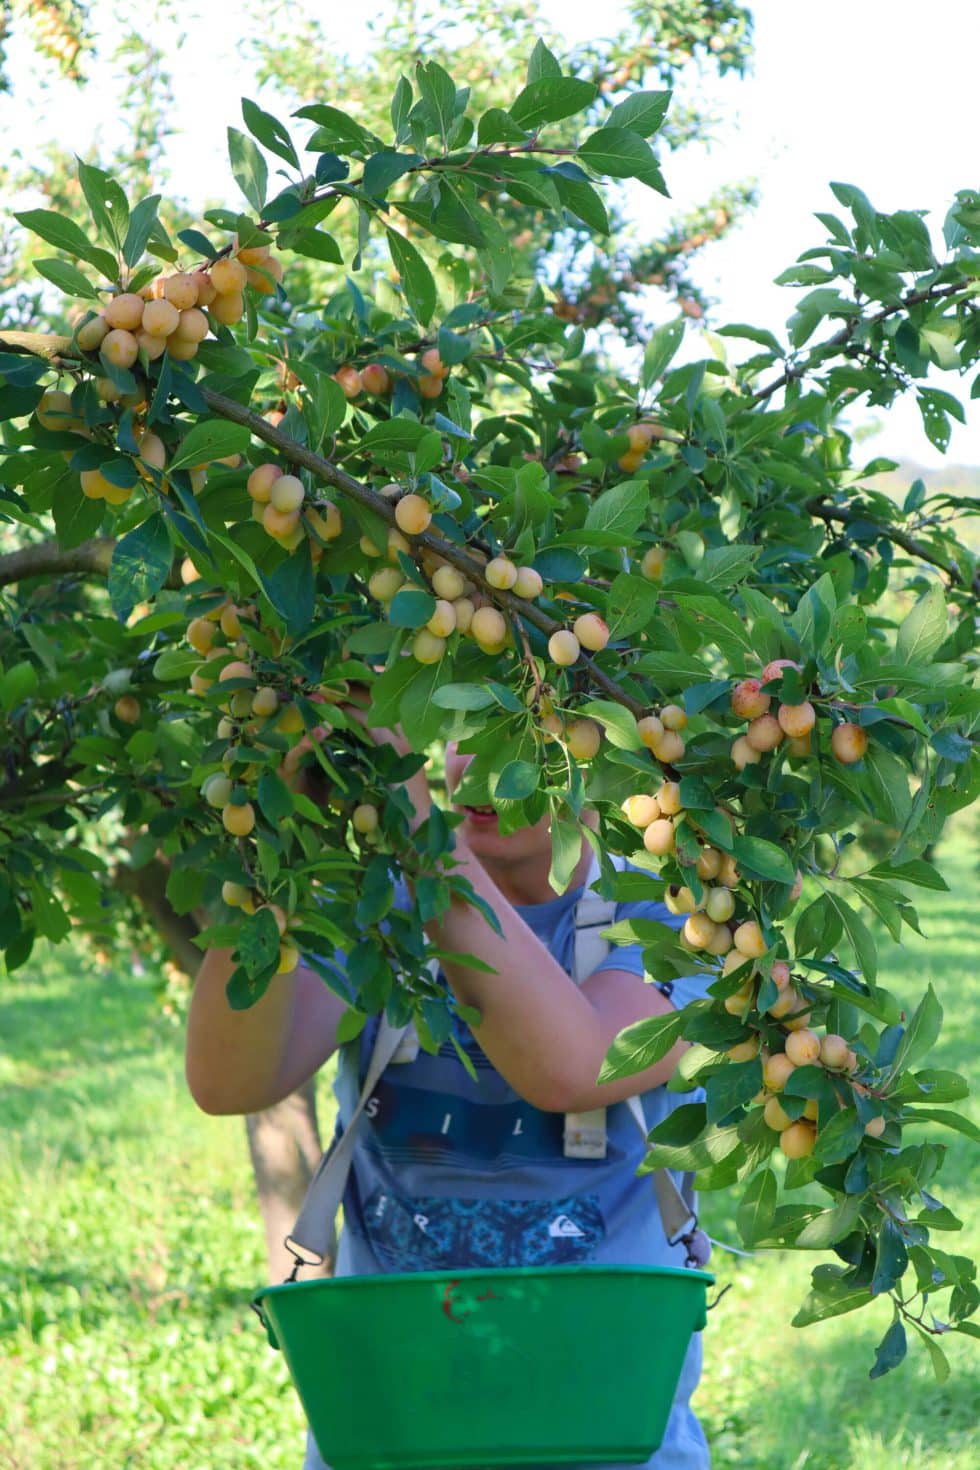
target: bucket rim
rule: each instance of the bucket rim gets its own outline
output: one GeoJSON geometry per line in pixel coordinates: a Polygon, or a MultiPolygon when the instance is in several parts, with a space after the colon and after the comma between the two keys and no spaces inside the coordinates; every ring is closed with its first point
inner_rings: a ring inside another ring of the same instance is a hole
{"type": "Polygon", "coordinates": [[[331,1277],[319,1277],[303,1281],[288,1281],[259,1288],[251,1298],[254,1304],[269,1296],[326,1287],[355,1289],[387,1283],[415,1283],[460,1281],[477,1278],[513,1279],[538,1277],[550,1280],[563,1276],[637,1276],[677,1278],[681,1277],[713,1285],[716,1279],[713,1273],[695,1268],[651,1265],[591,1264],[586,1263],[549,1266],[527,1266],[484,1268],[464,1268],[409,1272],[382,1272],[331,1277]]]}

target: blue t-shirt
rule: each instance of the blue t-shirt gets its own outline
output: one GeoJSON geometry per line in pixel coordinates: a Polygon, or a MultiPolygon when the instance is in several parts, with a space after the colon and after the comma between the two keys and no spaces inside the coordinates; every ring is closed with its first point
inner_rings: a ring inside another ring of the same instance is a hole
{"type": "MultiPolygon", "coordinates": [[[[448,1039],[435,1056],[421,1050],[413,1061],[389,1063],[365,1108],[344,1200],[344,1222],[336,1266],[337,1276],[402,1271],[582,1263],[684,1266],[684,1246],[667,1244],[650,1178],[635,1175],[645,1153],[643,1140],[625,1102],[607,1108],[607,1153],[603,1160],[564,1157],[564,1114],[543,1112],[522,1099],[494,1068],[465,1024],[456,1020],[455,1038],[472,1062],[478,1078],[473,1082],[448,1039]]],[[[701,1341],[694,1335],[662,1446],[648,1463],[649,1470],[705,1470],[709,1463],[705,1438],[687,1403],[700,1375],[701,1341]]],[[[584,890],[580,886],[546,903],[515,908],[568,974],[573,973],[575,907],[584,890]]],[[[341,1126],[355,1110],[377,1035],[376,1021],[341,1051],[335,1088],[341,1126]]],[[[641,1095],[648,1130],[697,1094],[678,1094],[659,1087],[641,1095]]],[[[683,923],[658,902],[618,903],[615,917],[655,919],[677,928],[683,923]]],[[[672,981],[670,998],[677,1008],[704,996],[712,977],[701,974],[672,981]]],[[[643,975],[641,946],[613,946],[597,970],[624,969],[643,975]]],[[[311,1441],[305,1470],[324,1466],[311,1441]]]]}

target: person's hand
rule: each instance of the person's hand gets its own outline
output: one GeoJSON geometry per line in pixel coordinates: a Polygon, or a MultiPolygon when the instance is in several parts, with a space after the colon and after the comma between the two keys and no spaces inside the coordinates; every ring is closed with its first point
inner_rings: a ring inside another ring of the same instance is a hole
{"type": "MultiPolygon", "coordinates": [[[[385,727],[372,725],[370,721],[370,695],[364,686],[352,686],[350,698],[340,707],[351,719],[357,721],[376,745],[390,745],[400,757],[415,753],[399,726],[393,730],[385,727]]],[[[423,766],[403,786],[415,809],[415,815],[409,824],[413,833],[429,816],[432,806],[431,793],[423,766]]]]}

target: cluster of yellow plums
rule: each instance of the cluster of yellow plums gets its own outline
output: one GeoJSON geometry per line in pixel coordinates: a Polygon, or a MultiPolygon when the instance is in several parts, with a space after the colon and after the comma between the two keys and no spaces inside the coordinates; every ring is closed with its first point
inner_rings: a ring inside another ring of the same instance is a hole
{"type": "MultiPolygon", "coordinates": [[[[373,397],[384,397],[392,391],[393,383],[391,375],[384,365],[376,362],[370,362],[359,369],[352,363],[344,363],[334,372],[333,377],[349,401],[366,394],[373,397]]],[[[441,396],[450,370],[442,361],[437,347],[429,347],[419,355],[419,365],[422,370],[414,381],[420,397],[431,400],[441,396]]]]}
{"type": "Polygon", "coordinates": [[[285,472],[274,463],[266,462],[253,467],[247,481],[247,490],[252,502],[252,517],[262,524],[267,533],[285,549],[291,552],[308,536],[312,558],[315,564],[322,556],[326,543],[339,536],[343,527],[342,517],[335,504],[324,497],[310,497],[299,477],[285,472]]]}
{"type": "MultiPolygon", "coordinates": [[[[779,678],[784,668],[800,669],[800,665],[789,659],[776,659],[767,664],[759,678],[745,678],[735,685],[731,697],[732,712],[749,722],[745,733],[734,740],[731,749],[732,760],[739,770],[761,761],[763,755],[776,749],[785,741],[790,754],[803,757],[810,753],[812,732],[817,722],[816,710],[808,699],[796,705],[780,703],[775,713],[771,713],[772,696],[763,688],[766,684],[779,678]]],[[[864,728],[852,723],[840,723],[831,733],[831,752],[841,764],[852,764],[861,760],[867,750],[868,736],[864,728]]]]}
{"type": "Polygon", "coordinates": [[[290,942],[289,933],[291,918],[279,904],[262,902],[259,895],[242,884],[226,880],[222,885],[221,896],[227,906],[238,909],[249,915],[265,910],[271,913],[276,923],[280,938],[280,943],[276,973],[287,974],[295,970],[301,961],[300,951],[290,942]]]}

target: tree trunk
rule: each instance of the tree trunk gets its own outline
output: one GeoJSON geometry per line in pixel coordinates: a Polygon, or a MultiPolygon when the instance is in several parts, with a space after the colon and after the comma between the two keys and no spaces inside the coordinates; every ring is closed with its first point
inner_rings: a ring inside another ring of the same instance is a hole
{"type": "MultiPolygon", "coordinates": [[[[270,1283],[280,1282],[292,1271],[293,1259],[282,1243],[295,1221],[306,1190],[322,1152],[317,1115],[314,1078],[273,1108],[246,1116],[245,1124],[258,1202],[264,1225],[270,1283]]],[[[136,869],[121,864],[114,872],[115,886],[138,901],[169,951],[172,962],[193,978],[203,956],[193,941],[206,922],[204,915],[178,914],[166,897],[168,865],[157,858],[136,869]]],[[[304,1269],[304,1279],[331,1274],[332,1262],[320,1270],[304,1269]]]]}

